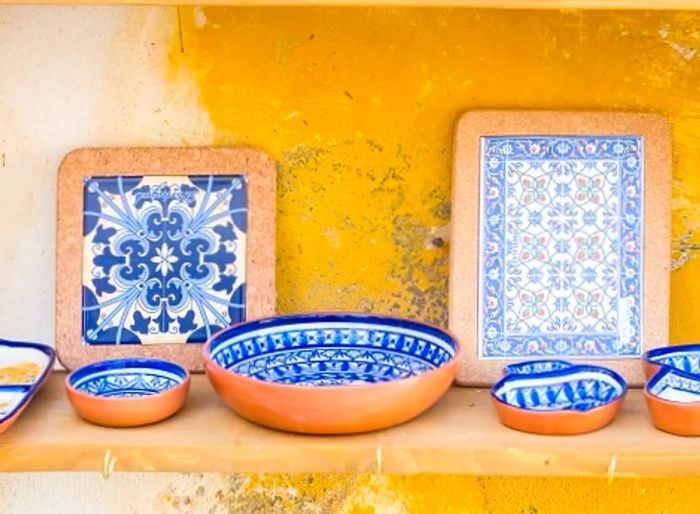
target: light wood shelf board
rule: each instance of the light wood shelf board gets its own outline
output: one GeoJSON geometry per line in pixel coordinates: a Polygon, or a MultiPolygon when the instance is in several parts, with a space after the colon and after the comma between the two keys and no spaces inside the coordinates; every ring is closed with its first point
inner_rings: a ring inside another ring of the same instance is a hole
{"type": "Polygon", "coordinates": [[[381,472],[389,474],[453,473],[502,475],[615,476],[642,476],[700,475],[700,438],[683,438],[661,433],[651,426],[641,392],[632,390],[616,421],[609,427],[588,435],[568,437],[549,437],[520,433],[501,426],[497,419],[487,390],[454,388],[431,410],[413,421],[391,429],[363,435],[323,437],[288,434],[259,427],[236,416],[218,399],[204,376],[194,376],[190,396],[184,409],[173,418],[152,426],[129,429],[102,428],[85,423],[72,412],[63,392],[64,373],[55,373],[34,401],[11,429],[0,437],[0,471],[46,471],[87,470],[102,471],[107,450],[116,460],[113,471],[241,472],[299,473],[324,472],[376,472],[378,448],[381,454],[381,472]]]}

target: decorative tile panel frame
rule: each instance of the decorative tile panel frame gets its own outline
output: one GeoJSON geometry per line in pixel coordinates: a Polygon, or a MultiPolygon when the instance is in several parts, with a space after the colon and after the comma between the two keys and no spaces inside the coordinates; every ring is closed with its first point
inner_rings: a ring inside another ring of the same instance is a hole
{"type": "Polygon", "coordinates": [[[469,347],[457,381],[464,384],[489,384],[499,379],[504,364],[525,359],[552,358],[588,361],[618,369],[633,385],[643,381],[639,359],[645,349],[667,344],[670,256],[670,136],[667,122],[659,116],[644,114],[491,111],[467,113],[460,121],[457,132],[453,192],[450,289],[450,327],[469,347]]]}
{"type": "Polygon", "coordinates": [[[240,321],[274,314],[275,165],[264,153],[249,149],[221,148],[106,148],[77,150],[69,154],[60,166],[58,190],[56,342],[59,359],[69,369],[102,359],[135,356],[166,358],[193,370],[202,370],[201,345],[216,331],[240,321]]]}

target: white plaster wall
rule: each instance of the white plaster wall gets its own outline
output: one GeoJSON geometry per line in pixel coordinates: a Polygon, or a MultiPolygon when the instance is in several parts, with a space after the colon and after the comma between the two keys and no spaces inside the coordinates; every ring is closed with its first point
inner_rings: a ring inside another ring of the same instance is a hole
{"type": "MultiPolygon", "coordinates": [[[[0,231],[0,337],[53,343],[54,321],[55,188],[57,167],[63,156],[73,148],[83,146],[177,144],[205,144],[211,142],[213,132],[206,113],[199,108],[197,92],[187,77],[168,78],[167,58],[177,26],[176,8],[130,7],[27,7],[1,6],[0,15],[0,231]]],[[[0,514],[55,513],[224,512],[215,495],[230,480],[217,475],[139,474],[122,473],[105,480],[99,473],[0,474],[0,514]]]]}

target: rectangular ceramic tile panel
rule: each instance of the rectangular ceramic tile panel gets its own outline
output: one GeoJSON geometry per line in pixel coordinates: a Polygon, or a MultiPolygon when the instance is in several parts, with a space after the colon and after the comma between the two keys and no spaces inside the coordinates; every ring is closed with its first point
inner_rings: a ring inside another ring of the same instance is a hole
{"type": "Polygon", "coordinates": [[[503,358],[628,357],[641,355],[642,313],[643,171],[643,138],[639,136],[554,136],[544,137],[485,136],[481,141],[481,220],[479,287],[479,349],[481,358],[503,358]]]}
{"type": "Polygon", "coordinates": [[[86,148],[73,151],[63,159],[58,172],[58,195],[56,261],[56,345],[58,358],[69,370],[104,359],[140,357],[158,358],[175,362],[192,371],[202,371],[202,345],[216,332],[238,322],[271,316],[275,311],[275,265],[276,165],[264,152],[249,148],[201,147],[133,147],[125,148],[86,148]]]}
{"type": "Polygon", "coordinates": [[[457,382],[466,385],[491,385],[502,377],[504,366],[524,361],[551,359],[605,366],[620,372],[630,385],[641,385],[644,380],[640,358],[646,350],[668,344],[671,214],[671,156],[669,123],[655,114],[592,112],[521,111],[475,111],[464,114],[457,125],[452,195],[449,294],[449,327],[465,348],[457,382]]]}
{"type": "Polygon", "coordinates": [[[245,319],[245,267],[247,211],[246,176],[194,176],[115,176],[85,177],[84,184],[82,299],[82,336],[85,344],[148,344],[203,343],[216,331],[245,319]]]}

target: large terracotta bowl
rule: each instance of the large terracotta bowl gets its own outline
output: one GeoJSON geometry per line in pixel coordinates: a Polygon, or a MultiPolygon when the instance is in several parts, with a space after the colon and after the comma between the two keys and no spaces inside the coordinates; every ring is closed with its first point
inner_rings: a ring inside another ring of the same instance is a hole
{"type": "Polygon", "coordinates": [[[219,332],[204,347],[205,370],[215,390],[236,413],[261,425],[291,432],[322,434],[356,433],[381,429],[407,421],[425,411],[444,394],[455,378],[460,357],[460,345],[449,333],[439,328],[410,320],[374,315],[340,313],[336,314],[305,314],[278,317],[243,323],[219,332]]]}
{"type": "Polygon", "coordinates": [[[627,384],[618,373],[603,367],[583,365],[573,365],[569,367],[541,373],[507,375],[492,387],[492,400],[502,424],[521,431],[550,435],[569,435],[585,433],[600,429],[612,422],[620,407],[627,392],[627,384]]]}
{"type": "Polygon", "coordinates": [[[653,423],[660,430],[677,435],[690,436],[700,436],[700,376],[667,366],[661,366],[660,370],[647,382],[644,393],[653,423]]]}
{"type": "Polygon", "coordinates": [[[100,425],[114,427],[130,427],[151,424],[171,416],[181,408],[189,392],[190,380],[189,373],[177,364],[157,359],[134,358],[107,360],[88,365],[74,371],[66,378],[65,387],[69,401],[78,414],[85,420],[100,425]]]}
{"type": "Polygon", "coordinates": [[[667,366],[685,372],[700,375],[700,344],[687,344],[683,345],[676,345],[657,348],[648,351],[643,354],[642,361],[644,372],[648,380],[652,378],[662,367],[667,366]]]}

